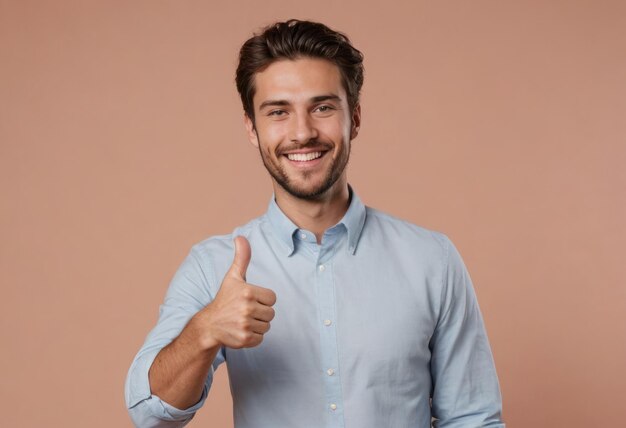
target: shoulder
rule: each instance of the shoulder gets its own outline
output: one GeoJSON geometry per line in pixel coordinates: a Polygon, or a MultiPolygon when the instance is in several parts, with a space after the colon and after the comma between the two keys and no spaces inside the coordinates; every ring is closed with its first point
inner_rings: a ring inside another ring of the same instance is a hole
{"type": "Polygon", "coordinates": [[[243,225],[236,227],[231,233],[211,236],[206,238],[192,246],[191,251],[191,255],[195,257],[201,262],[213,261],[210,264],[220,263],[220,259],[224,257],[231,259],[234,252],[234,238],[237,236],[243,236],[250,240],[261,231],[266,221],[265,216],[260,216],[243,225]]]}
{"type": "Polygon", "coordinates": [[[403,249],[407,248],[420,253],[433,255],[435,254],[441,257],[445,257],[451,244],[450,240],[444,233],[426,228],[377,209],[367,206],[366,209],[366,222],[364,228],[364,235],[376,240],[380,243],[385,244],[395,248],[399,247],[403,249]]]}

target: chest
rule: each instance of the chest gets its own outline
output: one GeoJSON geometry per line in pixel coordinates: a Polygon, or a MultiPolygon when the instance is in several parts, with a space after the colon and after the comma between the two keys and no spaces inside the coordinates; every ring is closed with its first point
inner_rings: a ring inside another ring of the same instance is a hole
{"type": "Polygon", "coordinates": [[[370,366],[397,366],[427,364],[430,356],[428,345],[437,321],[438,312],[437,301],[440,280],[436,269],[418,264],[410,264],[392,257],[358,257],[345,253],[326,260],[318,260],[310,257],[292,258],[289,262],[252,264],[248,271],[248,282],[275,290],[277,296],[276,315],[261,347],[255,351],[255,360],[269,360],[262,363],[272,365],[279,359],[282,371],[294,364],[300,371],[305,361],[311,361],[311,370],[319,370],[319,362],[316,357],[324,354],[324,348],[334,347],[346,366],[365,363],[370,366]],[[274,350],[288,350],[288,352],[268,352],[274,350]]]}

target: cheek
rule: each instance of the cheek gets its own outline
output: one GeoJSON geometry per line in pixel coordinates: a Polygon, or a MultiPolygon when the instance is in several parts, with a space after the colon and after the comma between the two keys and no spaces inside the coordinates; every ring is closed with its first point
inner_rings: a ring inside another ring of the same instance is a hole
{"type": "MultiPolygon", "coordinates": [[[[346,130],[342,123],[338,121],[328,121],[319,124],[317,128],[319,136],[325,140],[329,140],[337,144],[344,138],[346,134],[346,130]]],[[[348,136],[349,134],[349,128],[348,130],[348,136]]]]}
{"type": "Polygon", "coordinates": [[[282,126],[276,124],[272,124],[272,126],[267,126],[261,131],[259,131],[259,136],[264,146],[265,146],[271,149],[277,147],[284,139],[284,131],[282,126]]]}
{"type": "Polygon", "coordinates": [[[328,126],[324,131],[324,133],[319,136],[327,141],[331,141],[335,146],[334,151],[336,155],[345,150],[350,141],[350,128],[345,126],[341,123],[336,123],[331,126],[328,126]]]}

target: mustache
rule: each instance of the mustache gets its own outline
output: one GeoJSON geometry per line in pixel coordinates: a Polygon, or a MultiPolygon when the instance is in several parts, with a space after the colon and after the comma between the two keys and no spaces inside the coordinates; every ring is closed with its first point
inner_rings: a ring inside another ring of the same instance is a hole
{"type": "Polygon", "coordinates": [[[296,144],[288,146],[281,147],[278,153],[279,155],[283,155],[286,152],[295,150],[312,149],[319,149],[322,151],[332,150],[333,146],[332,144],[319,141],[315,140],[311,140],[305,144],[296,144]]]}

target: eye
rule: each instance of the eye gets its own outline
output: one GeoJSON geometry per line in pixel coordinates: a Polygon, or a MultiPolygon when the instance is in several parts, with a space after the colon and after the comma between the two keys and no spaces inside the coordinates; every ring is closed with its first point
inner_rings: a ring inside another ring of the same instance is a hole
{"type": "Polygon", "coordinates": [[[329,105],[320,105],[314,110],[323,113],[329,112],[329,111],[333,110],[333,107],[329,105]]]}
{"type": "Polygon", "coordinates": [[[284,110],[272,110],[266,115],[271,116],[279,117],[282,116],[286,113],[284,110]]]}

